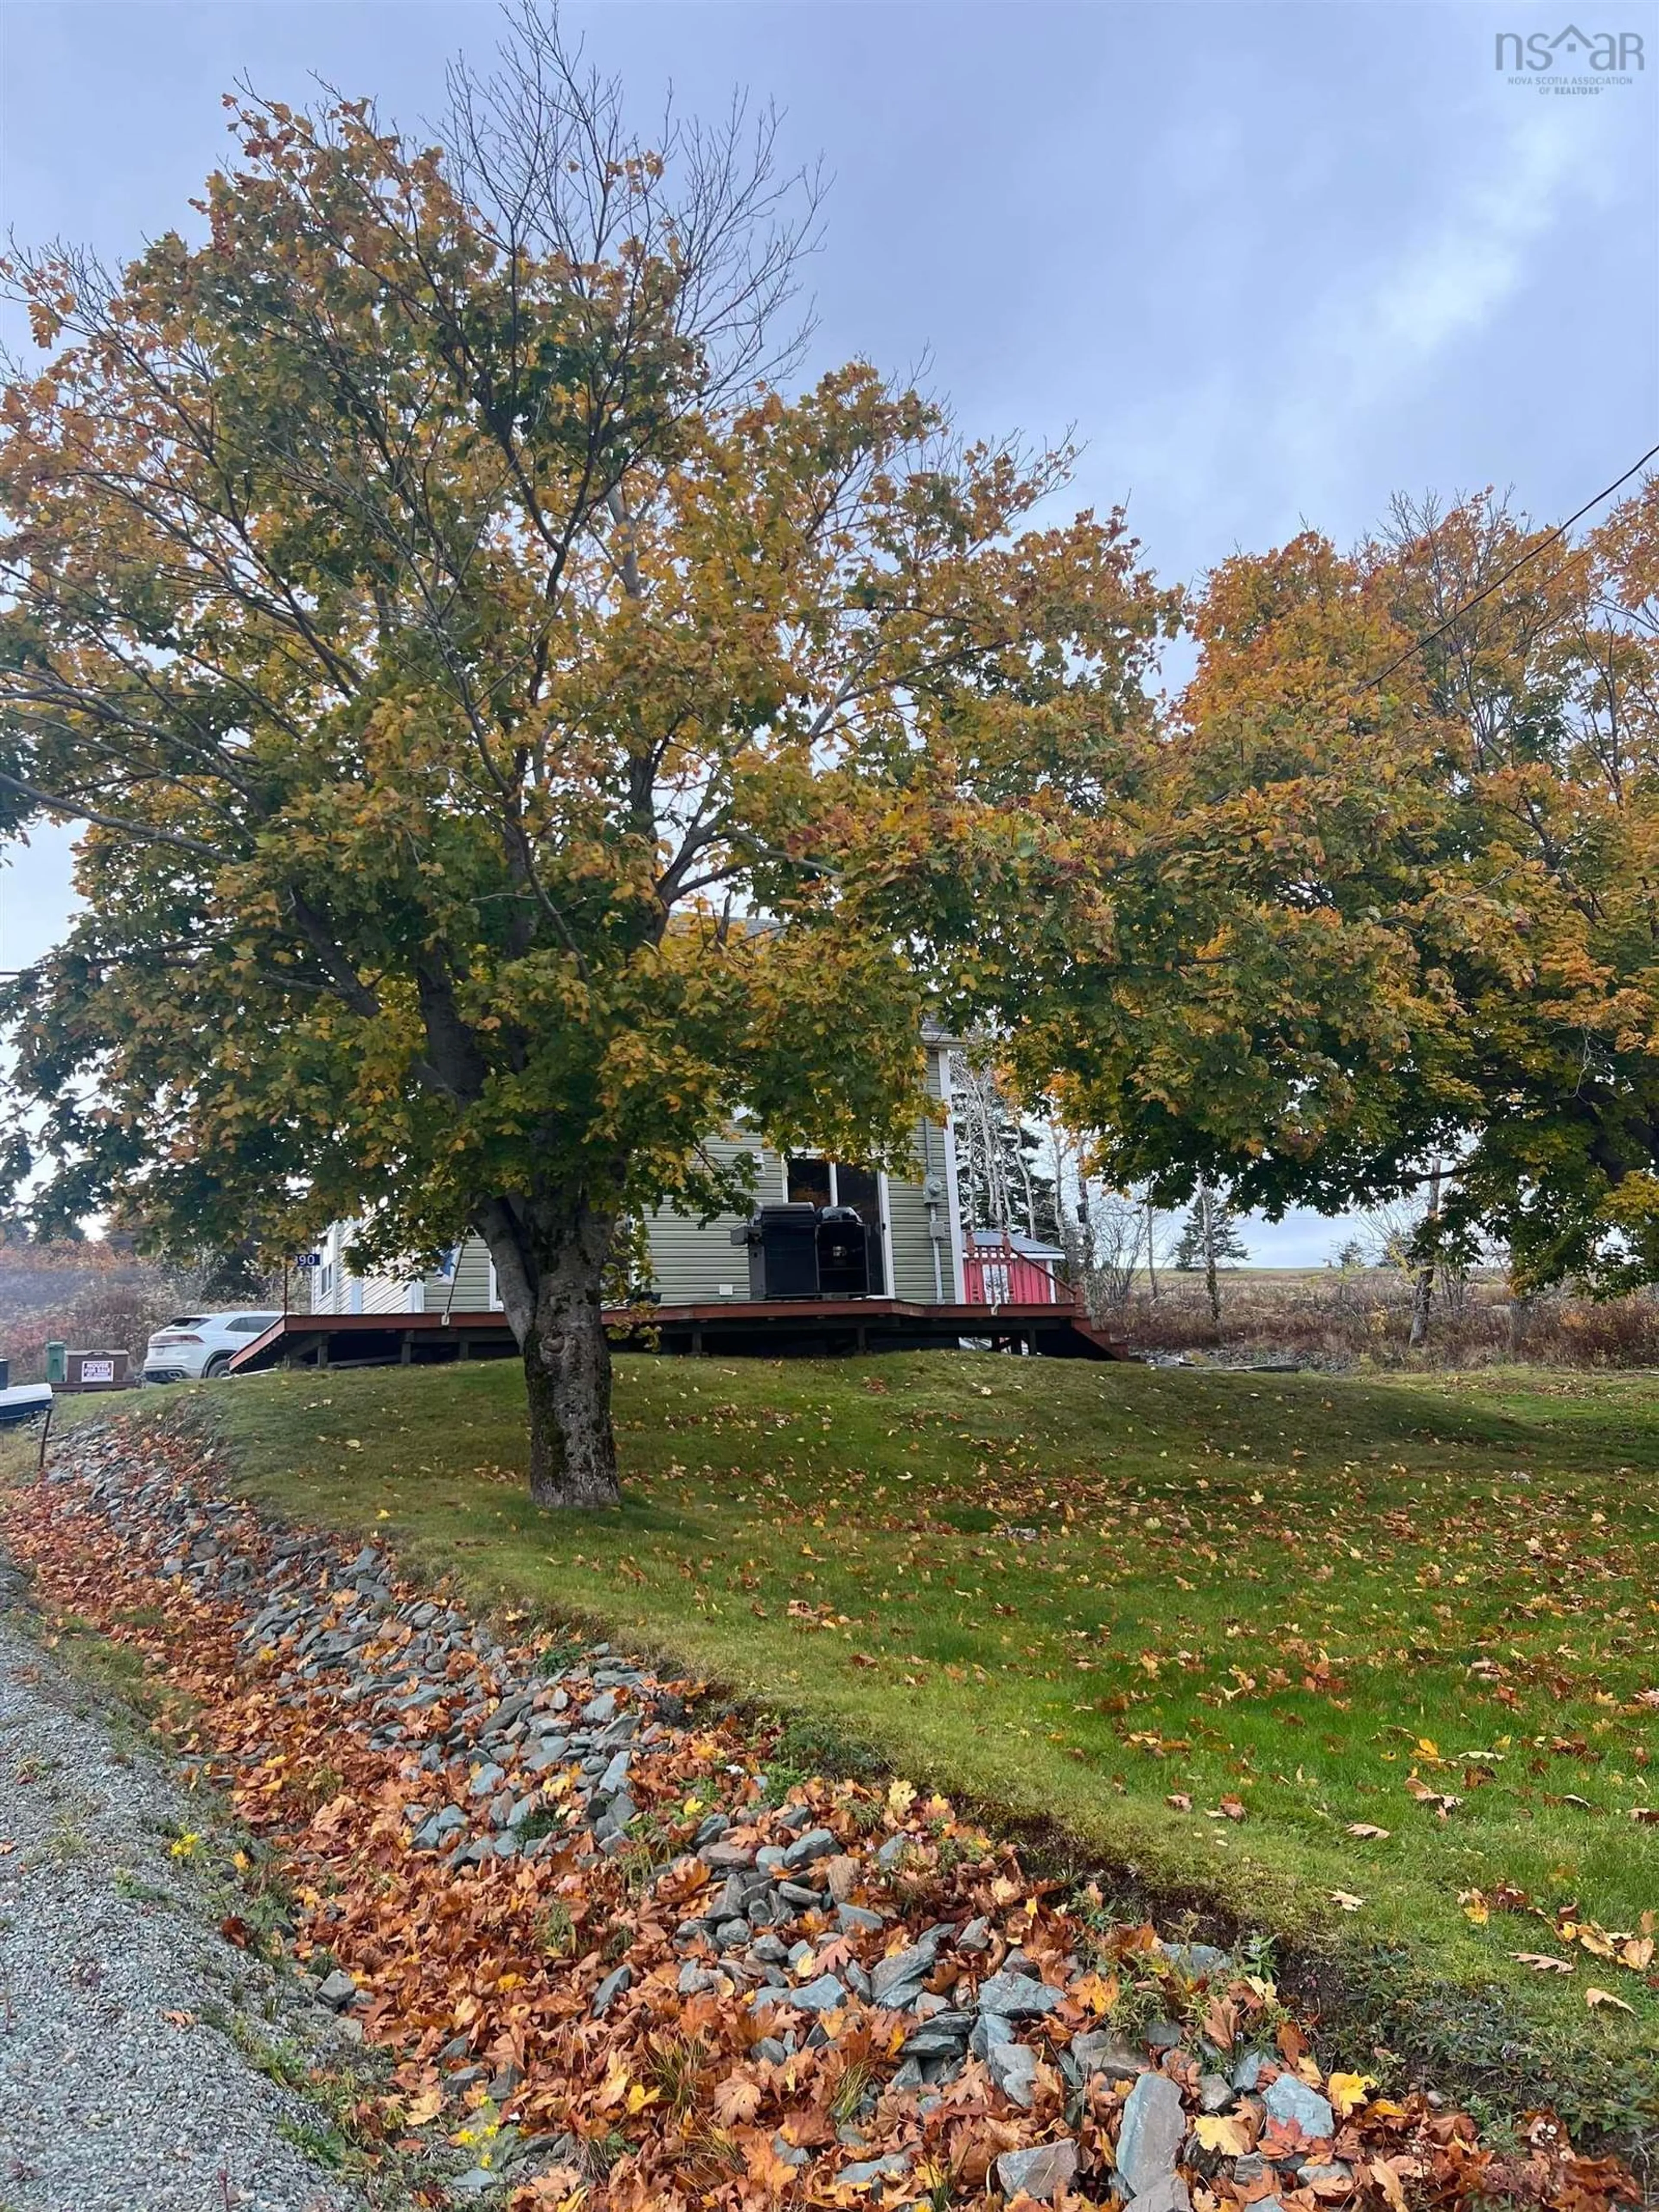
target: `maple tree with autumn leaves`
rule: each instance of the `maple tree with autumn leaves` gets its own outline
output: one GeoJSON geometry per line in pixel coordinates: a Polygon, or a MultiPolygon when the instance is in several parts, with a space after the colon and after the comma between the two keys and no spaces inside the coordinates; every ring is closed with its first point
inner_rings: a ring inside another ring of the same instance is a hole
{"type": "Polygon", "coordinates": [[[1659,1279],[1659,481],[1650,480],[1578,545],[1524,523],[1489,495],[1449,510],[1397,502],[1388,530],[1346,556],[1317,533],[1219,566],[1188,611],[1200,662],[1174,712],[1129,831],[1112,824],[1108,852],[1080,872],[1105,892],[1097,912],[1073,907],[1072,961],[1034,967],[1013,1048],[1030,1087],[1052,1089],[1075,1124],[1097,1131],[1103,1170],[1174,1202],[1207,1176],[1241,1208],[1342,1207],[1427,1198],[1415,1241],[1419,1264],[1502,1248],[1521,1291],[1568,1279],[1613,1292],[1659,1279]]]}
{"type": "Polygon", "coordinates": [[[61,252],[10,264],[46,362],[14,374],[4,396],[1,789],[12,808],[80,817],[85,915],[13,996],[21,1087],[46,1112],[14,1137],[13,1169],[49,1157],[59,1216],[112,1202],[153,1231],[299,1247],[333,1218],[355,1219],[358,1261],[405,1264],[475,1230],[487,1242],[529,1383],[532,1493],[545,1504],[603,1504],[617,1495],[600,1285],[625,1223],[659,1203],[711,1212],[746,1195],[699,1147],[741,1111],[769,1141],[879,1159],[903,1152],[922,1103],[920,1034],[936,961],[1002,876],[1018,885],[1018,800],[1082,724],[1146,721],[1146,652],[1173,605],[1137,570],[1119,518],[1024,528],[1069,456],[961,443],[940,407],[856,362],[787,396],[775,339],[814,202],[774,170],[769,129],[687,130],[653,149],[628,133],[617,88],[580,73],[551,18],[525,11],[494,78],[457,69],[447,143],[417,150],[349,102],[314,117],[247,100],[234,106],[239,166],[210,181],[202,244],[168,234],[118,276],[61,252]]]}
{"type": "Polygon", "coordinates": [[[7,999],[18,1055],[11,1173],[51,1169],[36,1211],[62,1221],[106,1206],[153,1235],[291,1250],[348,1218],[360,1264],[409,1265],[476,1231],[488,1243],[529,1386],[532,1491],[543,1504],[603,1504],[617,1495],[600,1286],[632,1221],[657,1205],[708,1214],[748,1194],[702,1147],[741,1115],[763,1142],[899,1161],[922,1105],[918,1034],[928,1010],[997,1032],[1022,1083],[1092,1138],[1094,1169],[1175,1204],[1212,1180],[1241,1207],[1370,1204],[1431,1188],[1419,1261],[1503,1243],[1522,1287],[1572,1276],[1612,1290],[1659,1277],[1654,746],[1659,665],[1659,490],[1650,484],[1577,545],[1534,530],[1490,499],[1413,512],[1348,556],[1316,535],[1218,567],[1188,608],[1200,665],[1167,715],[1150,690],[1158,638],[1180,618],[1115,516],[1040,524],[1072,455],[961,442],[939,404],[857,362],[796,388],[787,317],[815,198],[776,171],[766,125],[633,137],[617,88],[580,73],[551,17],[525,11],[492,77],[458,66],[442,143],[416,149],[354,102],[309,117],[276,103],[234,102],[236,166],[210,181],[200,244],[170,233],[117,275],[60,250],[8,264],[44,358],[13,368],[0,413],[0,809],[81,819],[82,915],[7,999]]]}

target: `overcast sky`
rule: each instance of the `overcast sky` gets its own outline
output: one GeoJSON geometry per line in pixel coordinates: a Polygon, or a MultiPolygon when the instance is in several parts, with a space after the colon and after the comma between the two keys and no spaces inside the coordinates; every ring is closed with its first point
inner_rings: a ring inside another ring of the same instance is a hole
{"type": "MultiPolygon", "coordinates": [[[[1645,66],[1593,90],[1518,84],[1494,65],[1500,31],[1559,33],[1565,6],[1307,4],[623,4],[567,9],[596,61],[623,74],[643,120],[670,84],[686,111],[722,109],[735,85],[779,105],[787,156],[830,177],[823,248],[813,267],[819,367],[859,354],[899,371],[924,362],[969,429],[1084,439],[1078,504],[1127,502],[1146,556],[1168,580],[1190,580],[1235,548],[1263,549],[1310,522],[1346,541],[1376,520],[1393,492],[1508,488],[1538,518],[1565,516],[1659,439],[1659,6],[1579,6],[1583,31],[1637,33],[1645,66]]],[[[0,0],[0,201],[6,223],[33,243],[60,234],[117,259],[159,231],[191,224],[187,202],[228,148],[219,94],[242,76],[269,95],[302,101],[319,77],[413,127],[441,107],[443,62],[459,46],[481,59],[498,34],[489,4],[57,4],[0,0]]],[[[70,896],[66,839],[49,832],[0,872],[0,968],[25,963],[60,932],[70,896]]],[[[1334,1231],[1310,1216],[1251,1233],[1253,1256],[1291,1263],[1326,1258],[1334,1231]]]]}

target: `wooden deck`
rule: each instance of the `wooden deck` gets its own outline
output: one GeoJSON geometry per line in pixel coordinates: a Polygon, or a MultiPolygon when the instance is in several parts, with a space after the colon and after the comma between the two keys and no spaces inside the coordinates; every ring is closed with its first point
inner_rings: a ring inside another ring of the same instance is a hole
{"type": "MultiPolygon", "coordinates": [[[[1079,1309],[1066,1304],[929,1304],[874,1297],[842,1300],[734,1301],[609,1312],[605,1318],[620,1343],[633,1348],[696,1356],[816,1356],[947,1347],[968,1339],[1003,1349],[1045,1356],[1114,1359],[1127,1356],[1108,1335],[1090,1325],[1079,1309]]],[[[490,1311],[402,1315],[288,1314],[236,1353],[229,1371],[243,1374],[278,1366],[329,1367],[439,1363],[517,1356],[517,1348],[502,1315],[490,1311]]]]}

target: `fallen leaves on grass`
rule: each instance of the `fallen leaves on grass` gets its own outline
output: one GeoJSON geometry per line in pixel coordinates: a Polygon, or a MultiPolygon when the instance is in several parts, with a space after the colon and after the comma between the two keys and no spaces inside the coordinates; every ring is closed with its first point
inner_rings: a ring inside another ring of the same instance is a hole
{"type": "MultiPolygon", "coordinates": [[[[112,1549],[106,1522],[49,1483],[9,1503],[9,1535],[49,1599],[133,1644],[196,1704],[185,1738],[280,1863],[294,1901],[289,1941],[301,1959],[325,1951],[364,1992],[361,2026],[398,2061],[393,2090],[359,2116],[390,2139],[442,2120],[483,2166],[516,2132],[561,2138],[561,2164],[514,2191],[514,2212],[765,2212],[771,2206],[869,2203],[866,2187],[839,2179],[848,2162],[901,2154],[912,2185],[941,2205],[981,2201],[998,2155],[1071,2133],[1087,2194],[1105,2185],[1128,2084],[1095,2076],[1075,2098],[1056,2062],[1098,2020],[1155,2018],[1190,2002],[1190,1987],[1149,1924],[1123,1925],[1085,1891],[1086,1925],[1000,1845],[907,1784],[815,1783],[792,1792],[798,1818],[785,1826],[759,1786],[773,1744],[733,1719],[653,1729],[629,1770],[639,1844],[608,1857],[583,1828],[562,1826],[544,1854],[452,1869],[437,1852],[410,1850],[408,1808],[434,1798],[418,1747],[452,1741],[469,1690],[410,1717],[404,1746],[375,1745],[372,1715],[291,1672],[292,1653],[240,1654],[241,1613],[157,1574],[161,1547],[131,1531],[112,1549]],[[843,1929],[829,1911],[799,1917],[813,1973],[868,1969],[925,1930],[984,1924],[988,1951],[939,1950],[935,2001],[972,2004],[977,1983],[1016,1949],[1066,1994],[1032,2034],[1041,2055],[1031,2107],[1011,2106],[976,2058],[923,2096],[893,2083],[913,2023],[848,2001],[781,2056],[745,1981],[702,1947],[700,1985],[683,1990],[680,1923],[703,1917],[714,1869],[691,1848],[705,1805],[727,1820],[725,1843],[750,1855],[811,1823],[830,1830],[847,1902],[884,1910],[879,1929],[843,1929]],[[486,2075],[457,2100],[441,2071],[460,2054],[486,2075]],[[595,2018],[594,1992],[624,1967],[629,1978],[595,2018]],[[888,1876],[873,1871],[882,1838],[896,1849],[888,1876]],[[856,2150],[840,2131],[857,2114],[856,2150]]],[[[1522,2202],[1589,2212],[1637,2197],[1623,2168],[1578,2159],[1553,2121],[1506,2159],[1481,2145],[1474,2121],[1414,2094],[1400,2104],[1370,2097],[1368,2076],[1335,2074],[1324,2083],[1340,2122],[1332,2154],[1389,2205],[1468,2206],[1505,2186],[1522,2202]]],[[[1319,2086],[1310,2042],[1264,1978],[1230,1972],[1203,1990],[1202,2032],[1219,2048],[1277,2049],[1283,2069],[1319,2086]]],[[[1194,2116],[1195,2139],[1214,2158],[1255,2150],[1261,2112],[1248,2102],[1231,2113],[1194,2116]]],[[[1246,2185],[1206,2168],[1203,2201],[1231,2212],[1246,2185]]],[[[1164,2069],[1195,2103],[1199,2062],[1174,2051],[1164,2069]]],[[[533,1678],[534,1648],[503,1652],[501,1683],[533,1678]]],[[[1308,2203],[1352,2198],[1346,2177],[1308,2183],[1308,2203]]],[[[319,1587],[339,1588],[341,1559],[319,1539],[319,1587]]],[[[211,1474],[187,1456],[179,1480],[206,1486],[211,1474]]],[[[240,1538],[257,1563],[261,1537],[251,1523],[240,1538]]],[[[1243,1820],[1236,1796],[1211,1817],[1243,1820]]]]}

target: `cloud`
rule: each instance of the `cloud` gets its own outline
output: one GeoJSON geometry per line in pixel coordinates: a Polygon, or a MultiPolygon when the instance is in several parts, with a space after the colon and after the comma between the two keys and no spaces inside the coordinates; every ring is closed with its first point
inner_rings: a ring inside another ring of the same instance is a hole
{"type": "Polygon", "coordinates": [[[1364,269],[1328,288],[1294,335],[1296,370],[1272,410],[1267,436],[1289,465],[1304,504],[1316,509],[1327,503],[1332,480],[1346,477],[1365,416],[1418,392],[1452,353],[1478,337],[1524,290],[1534,274],[1539,245],[1582,199],[1605,198],[1608,183],[1604,143],[1585,126],[1585,114],[1539,104],[1523,110],[1484,144],[1478,166],[1454,181],[1394,251],[1375,256],[1364,269]]]}

